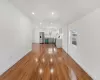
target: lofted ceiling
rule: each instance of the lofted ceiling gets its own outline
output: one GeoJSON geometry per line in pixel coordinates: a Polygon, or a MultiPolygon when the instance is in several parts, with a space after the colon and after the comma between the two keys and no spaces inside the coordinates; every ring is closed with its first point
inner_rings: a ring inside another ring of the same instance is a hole
{"type": "Polygon", "coordinates": [[[100,0],[9,0],[18,8],[29,17],[30,17],[30,18],[33,22],[33,23],[38,25],[41,24],[40,22],[42,22],[42,24],[48,25],[49,24],[56,24],[61,26],[62,25],[71,23],[76,20],[79,19],[90,12],[99,7],[100,3],[100,0]]]}

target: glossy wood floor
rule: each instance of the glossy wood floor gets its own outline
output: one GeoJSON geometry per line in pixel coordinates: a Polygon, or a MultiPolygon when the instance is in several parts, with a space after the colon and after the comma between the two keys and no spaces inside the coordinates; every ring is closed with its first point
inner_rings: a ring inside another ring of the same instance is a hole
{"type": "Polygon", "coordinates": [[[56,48],[55,45],[51,44],[33,44],[33,50],[30,52],[23,58],[7,71],[2,75],[0,76],[1,80],[92,80],[90,76],[89,78],[89,75],[80,68],[68,54],[62,49],[61,48],[59,49],[56,48]]]}

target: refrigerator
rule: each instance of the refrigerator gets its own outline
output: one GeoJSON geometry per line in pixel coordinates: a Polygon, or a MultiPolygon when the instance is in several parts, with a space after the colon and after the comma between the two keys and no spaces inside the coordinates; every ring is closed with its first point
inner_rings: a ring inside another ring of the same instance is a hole
{"type": "Polygon", "coordinates": [[[45,41],[45,39],[44,32],[40,32],[39,37],[40,42],[42,45],[45,41]]]}

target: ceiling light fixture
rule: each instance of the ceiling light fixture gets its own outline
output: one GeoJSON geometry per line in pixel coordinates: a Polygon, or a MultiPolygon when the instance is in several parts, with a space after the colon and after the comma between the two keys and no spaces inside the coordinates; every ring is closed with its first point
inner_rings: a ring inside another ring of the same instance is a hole
{"type": "Polygon", "coordinates": [[[53,24],[52,21],[51,24],[53,24]]]}
{"type": "Polygon", "coordinates": [[[54,12],[52,12],[52,15],[54,15],[54,12]]]}
{"type": "Polygon", "coordinates": [[[42,23],[43,22],[40,22],[40,26],[42,23]]]}
{"type": "Polygon", "coordinates": [[[36,13],[32,12],[33,15],[36,15],[34,14],[36,13]]]}

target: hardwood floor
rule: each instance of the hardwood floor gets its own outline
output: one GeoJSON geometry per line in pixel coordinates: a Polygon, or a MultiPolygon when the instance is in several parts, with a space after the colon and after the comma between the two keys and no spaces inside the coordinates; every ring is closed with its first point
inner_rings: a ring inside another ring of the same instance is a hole
{"type": "Polygon", "coordinates": [[[92,79],[84,70],[80,68],[78,64],[76,64],[72,58],[62,49],[60,48],[58,49],[54,46],[56,45],[50,44],[33,44],[33,50],[30,52],[18,62],[12,67],[2,75],[0,76],[1,80],[92,80],[92,79]]]}

